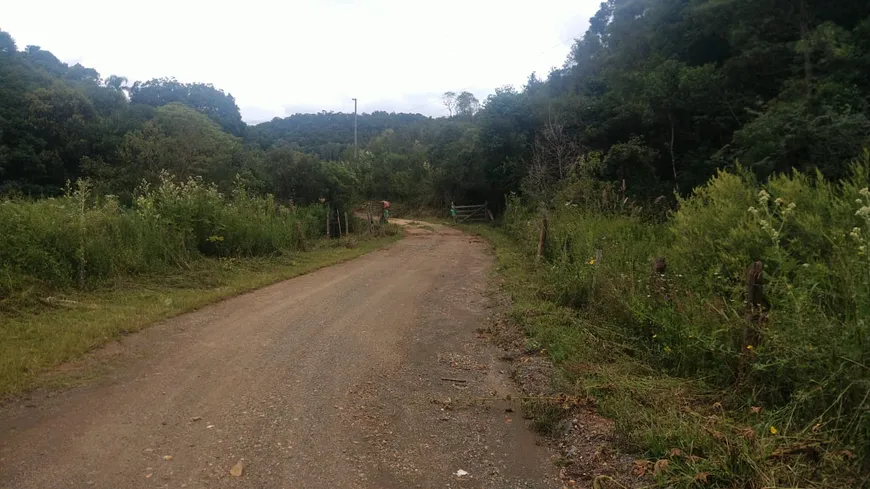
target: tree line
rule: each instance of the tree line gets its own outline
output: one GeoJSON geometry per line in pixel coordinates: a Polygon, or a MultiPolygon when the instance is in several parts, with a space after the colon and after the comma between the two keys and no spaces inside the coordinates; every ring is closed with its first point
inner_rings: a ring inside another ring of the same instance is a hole
{"type": "MultiPolygon", "coordinates": [[[[408,120],[366,141],[366,157],[384,174],[378,177],[379,192],[401,198],[417,198],[426,204],[442,206],[453,200],[485,200],[502,204],[505,195],[516,193],[537,199],[550,197],[560,185],[579,176],[621,187],[626,195],[640,200],[673,199],[708,181],[718,169],[744,167],[761,179],[795,169],[837,180],[848,176],[849,163],[870,144],[870,29],[870,4],[861,1],[829,2],[806,0],[612,0],[602,3],[584,36],[575,41],[563,66],[542,77],[532,73],[523,87],[502,86],[480,103],[471,93],[445,92],[442,98],[448,117],[408,120]],[[404,188],[403,171],[419,175],[414,188],[404,188]]],[[[283,119],[260,125],[277,141],[303,142],[298,125],[283,119]]]]}
{"type": "MultiPolygon", "coordinates": [[[[96,193],[117,195],[123,203],[131,203],[134,191],[142,182],[157,183],[164,171],[183,181],[194,176],[228,191],[240,181],[253,190],[274,195],[285,202],[310,203],[321,199],[348,200],[356,187],[356,177],[345,158],[353,140],[352,114],[300,114],[252,128],[244,123],[233,96],[207,83],[183,83],[169,77],[131,83],[124,76],[112,75],[104,78],[95,70],[78,64],[70,66],[39,46],[28,46],[20,50],[9,33],[0,31],[0,195],[40,197],[61,195],[67,182],[86,177],[94,183],[96,193]]],[[[360,116],[360,136],[366,142],[388,129],[428,118],[418,115],[376,112],[360,116]]]]}
{"type": "Polygon", "coordinates": [[[497,205],[510,193],[545,197],[561,181],[581,174],[602,182],[614,182],[639,199],[685,194],[708,179],[720,168],[742,164],[761,178],[795,168],[838,180],[846,175],[848,163],[870,142],[870,80],[870,4],[849,0],[832,5],[818,0],[610,0],[601,4],[585,35],[575,41],[563,66],[552,70],[544,79],[532,73],[523,87],[501,87],[481,102],[470,92],[445,92],[442,99],[449,116],[438,118],[380,111],[359,115],[360,156],[353,153],[353,114],[327,112],[294,115],[251,126],[245,125],[232,95],[206,83],[182,83],[169,78],[133,82],[115,74],[104,79],[94,69],[67,65],[36,45],[19,50],[10,34],[0,31],[0,188],[5,194],[56,195],[67,181],[89,176],[102,191],[124,196],[143,180],[154,180],[162,169],[184,178],[195,175],[225,187],[238,174],[251,188],[289,200],[384,198],[441,206],[453,201],[488,200],[497,205]]]}

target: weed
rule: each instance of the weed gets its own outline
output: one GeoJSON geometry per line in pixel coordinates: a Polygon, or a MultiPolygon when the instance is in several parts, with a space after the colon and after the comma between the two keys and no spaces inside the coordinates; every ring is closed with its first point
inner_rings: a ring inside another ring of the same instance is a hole
{"type": "Polygon", "coordinates": [[[153,273],[166,273],[179,269],[191,269],[194,261],[206,257],[238,257],[275,256],[295,251],[300,246],[296,222],[307,240],[321,237],[325,209],[318,207],[289,209],[276,204],[272,198],[251,195],[239,184],[230,196],[220,194],[213,185],[207,185],[196,179],[178,182],[165,173],[157,186],[142,185],[132,208],[123,208],[113,196],[93,196],[88,182],[82,179],[69,186],[63,198],[33,201],[23,200],[5,200],[0,203],[0,234],[4,243],[0,248],[0,313],[11,313],[36,304],[41,298],[72,289],[87,290],[121,277],[153,273]]]}

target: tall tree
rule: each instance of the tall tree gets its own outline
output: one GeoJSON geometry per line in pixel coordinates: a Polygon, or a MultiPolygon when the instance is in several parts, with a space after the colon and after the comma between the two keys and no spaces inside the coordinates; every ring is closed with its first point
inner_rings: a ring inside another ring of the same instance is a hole
{"type": "Polygon", "coordinates": [[[231,174],[228,170],[233,165],[234,157],[242,149],[240,140],[221,130],[217,124],[204,115],[184,105],[173,103],[158,108],[154,118],[146,123],[140,128],[127,134],[120,148],[119,153],[127,182],[135,182],[142,179],[154,180],[163,169],[182,179],[197,176],[204,176],[214,181],[216,176],[231,174]]]}
{"type": "Polygon", "coordinates": [[[452,91],[448,91],[443,93],[441,99],[443,104],[448,111],[448,117],[452,117],[457,104],[457,94],[452,91]]]}
{"type": "Polygon", "coordinates": [[[459,116],[466,117],[471,120],[480,108],[480,103],[476,97],[471,93],[463,90],[456,98],[456,114],[459,116]]]}
{"type": "Polygon", "coordinates": [[[236,136],[243,136],[247,125],[242,121],[239,109],[232,95],[226,93],[210,84],[197,83],[187,84],[181,83],[172,78],[162,78],[141,82],[135,82],[130,90],[130,96],[131,102],[145,104],[158,107],[171,103],[179,103],[189,106],[206,115],[217,123],[225,130],[236,136]]]}
{"type": "Polygon", "coordinates": [[[106,86],[118,91],[125,91],[129,90],[128,81],[127,77],[116,75],[110,75],[104,82],[106,86]]]}
{"type": "Polygon", "coordinates": [[[0,54],[5,55],[10,55],[18,50],[15,42],[11,35],[7,32],[0,30],[0,54]]]}

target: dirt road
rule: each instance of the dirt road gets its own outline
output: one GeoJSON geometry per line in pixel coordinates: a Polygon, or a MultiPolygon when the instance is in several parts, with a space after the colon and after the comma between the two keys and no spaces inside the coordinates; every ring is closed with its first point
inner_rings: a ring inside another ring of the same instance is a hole
{"type": "Polygon", "coordinates": [[[162,323],[97,353],[113,357],[111,370],[89,385],[57,394],[37,395],[0,409],[0,488],[137,488],[531,488],[560,487],[547,450],[537,444],[518,412],[506,412],[506,405],[496,402],[469,404],[468,400],[510,393],[514,389],[495,348],[474,334],[487,318],[486,280],[491,258],[483,242],[448,228],[429,231],[416,227],[411,235],[389,248],[349,262],[255,291],[162,323]],[[239,478],[229,474],[241,459],[245,468],[239,478]]]}

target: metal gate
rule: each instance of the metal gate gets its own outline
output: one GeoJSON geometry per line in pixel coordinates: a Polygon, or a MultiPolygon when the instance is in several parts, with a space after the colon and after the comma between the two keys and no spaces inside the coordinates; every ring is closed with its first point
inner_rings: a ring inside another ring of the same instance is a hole
{"type": "Polygon", "coordinates": [[[455,205],[451,204],[451,213],[456,223],[471,222],[489,222],[494,220],[492,213],[489,210],[487,206],[487,202],[479,205],[455,205]]]}

